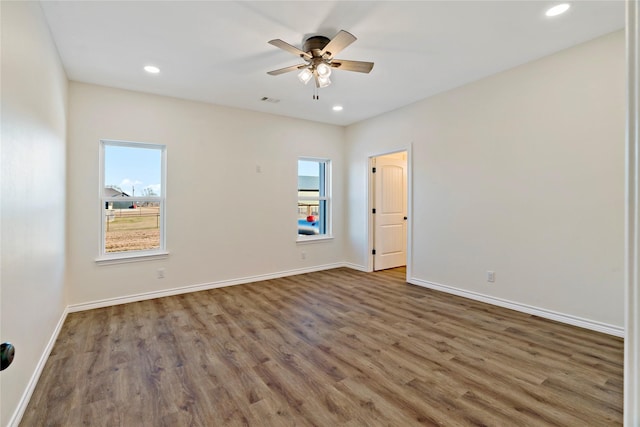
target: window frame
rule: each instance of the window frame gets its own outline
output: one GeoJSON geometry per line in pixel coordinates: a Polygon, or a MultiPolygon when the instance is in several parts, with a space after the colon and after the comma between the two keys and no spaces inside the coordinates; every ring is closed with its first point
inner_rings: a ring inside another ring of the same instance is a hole
{"type": "Polygon", "coordinates": [[[332,207],[332,183],[331,179],[332,175],[332,160],[325,158],[321,158],[301,156],[297,158],[296,188],[297,198],[297,203],[307,200],[312,202],[317,200],[321,203],[319,207],[324,213],[324,224],[321,224],[320,231],[324,226],[324,233],[316,235],[301,235],[296,232],[298,243],[310,242],[324,240],[333,239],[332,228],[332,218],[333,214],[332,207]],[[299,166],[299,161],[304,161],[322,163],[324,166],[319,174],[319,193],[318,197],[299,196],[300,189],[298,188],[300,175],[299,166]],[[324,189],[324,195],[320,195],[323,189],[324,189]],[[324,202],[324,208],[322,208],[322,202],[324,202]]]}
{"type": "Polygon", "coordinates": [[[166,181],[167,147],[163,144],[104,139],[100,140],[99,161],[99,212],[100,224],[99,255],[95,261],[100,264],[108,264],[149,260],[164,258],[169,254],[166,248],[166,181]],[[122,202],[122,198],[114,197],[106,197],[104,193],[106,165],[105,148],[111,146],[159,150],[161,155],[161,181],[160,196],[150,196],[134,197],[131,202],[153,202],[159,204],[159,217],[160,247],[156,249],[137,250],[118,252],[106,252],[106,234],[105,203],[112,202],[122,202]]]}

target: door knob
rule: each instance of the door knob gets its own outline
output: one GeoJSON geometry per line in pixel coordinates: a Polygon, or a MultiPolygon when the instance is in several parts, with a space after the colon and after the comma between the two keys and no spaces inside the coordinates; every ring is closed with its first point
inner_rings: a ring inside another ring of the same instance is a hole
{"type": "Polygon", "coordinates": [[[0,345],[0,371],[6,369],[12,362],[14,358],[15,354],[15,347],[10,343],[6,342],[1,344],[0,345]]]}

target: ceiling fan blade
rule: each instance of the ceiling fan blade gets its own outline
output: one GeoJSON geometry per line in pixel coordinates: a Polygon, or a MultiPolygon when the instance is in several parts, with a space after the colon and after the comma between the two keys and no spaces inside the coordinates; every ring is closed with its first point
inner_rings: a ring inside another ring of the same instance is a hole
{"type": "Polygon", "coordinates": [[[289,52],[295,54],[293,55],[299,56],[305,59],[311,59],[311,55],[287,43],[280,39],[275,39],[268,42],[268,43],[289,52]]]}
{"type": "Polygon", "coordinates": [[[324,49],[320,52],[320,56],[328,53],[328,59],[332,58],[341,51],[358,39],[349,32],[342,30],[324,47],[324,49]]]}
{"type": "Polygon", "coordinates": [[[370,62],[356,61],[336,59],[333,59],[330,64],[331,67],[340,70],[353,71],[357,72],[368,73],[373,69],[374,63],[370,62]]]}
{"type": "Polygon", "coordinates": [[[284,74],[285,73],[298,70],[307,67],[307,64],[298,64],[300,65],[295,65],[275,70],[267,72],[267,74],[275,76],[276,75],[284,74]]]}

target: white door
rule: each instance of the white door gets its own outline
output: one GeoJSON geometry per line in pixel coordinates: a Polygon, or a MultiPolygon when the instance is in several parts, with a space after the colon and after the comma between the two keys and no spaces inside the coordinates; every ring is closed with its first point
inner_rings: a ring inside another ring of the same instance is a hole
{"type": "Polygon", "coordinates": [[[397,267],[406,265],[407,219],[407,168],[406,153],[398,153],[374,158],[375,169],[374,178],[374,213],[372,213],[374,224],[374,270],[379,270],[397,267]]]}

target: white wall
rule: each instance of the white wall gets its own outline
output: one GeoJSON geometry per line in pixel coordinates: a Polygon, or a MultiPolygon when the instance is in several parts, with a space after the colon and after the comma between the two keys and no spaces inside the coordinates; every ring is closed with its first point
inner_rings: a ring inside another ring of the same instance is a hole
{"type": "Polygon", "coordinates": [[[625,60],[623,32],[617,32],[347,128],[348,207],[346,228],[350,231],[344,254],[348,262],[362,266],[368,265],[366,192],[368,156],[412,145],[413,210],[410,214],[413,228],[412,277],[417,284],[438,284],[621,328],[624,323],[623,263],[624,186],[625,60]],[[486,270],[496,271],[496,283],[486,283],[486,270]]]}
{"type": "Polygon", "coordinates": [[[0,336],[3,341],[10,341],[16,346],[16,357],[13,364],[0,374],[0,425],[6,426],[14,416],[23,393],[28,390],[30,381],[66,307],[65,288],[65,218],[66,204],[65,175],[67,100],[67,80],[38,3],[34,2],[1,2],[1,85],[2,89],[1,142],[1,295],[0,336]]]}
{"type": "Polygon", "coordinates": [[[344,128],[183,100],[72,82],[69,90],[70,118],[69,122],[68,191],[70,195],[69,234],[70,304],[77,304],[182,287],[315,268],[343,261],[343,183],[344,128]],[[166,144],[168,160],[167,209],[167,248],[170,253],[168,259],[116,265],[97,265],[95,261],[99,249],[101,211],[99,202],[98,152],[100,139],[125,140],[166,144]],[[334,232],[335,240],[303,245],[297,245],[297,159],[300,155],[333,159],[334,232]],[[156,270],[166,268],[164,279],[156,279],[156,270]],[[306,260],[301,259],[300,250],[306,251],[306,260]],[[259,164],[263,173],[255,172],[259,164]]]}

